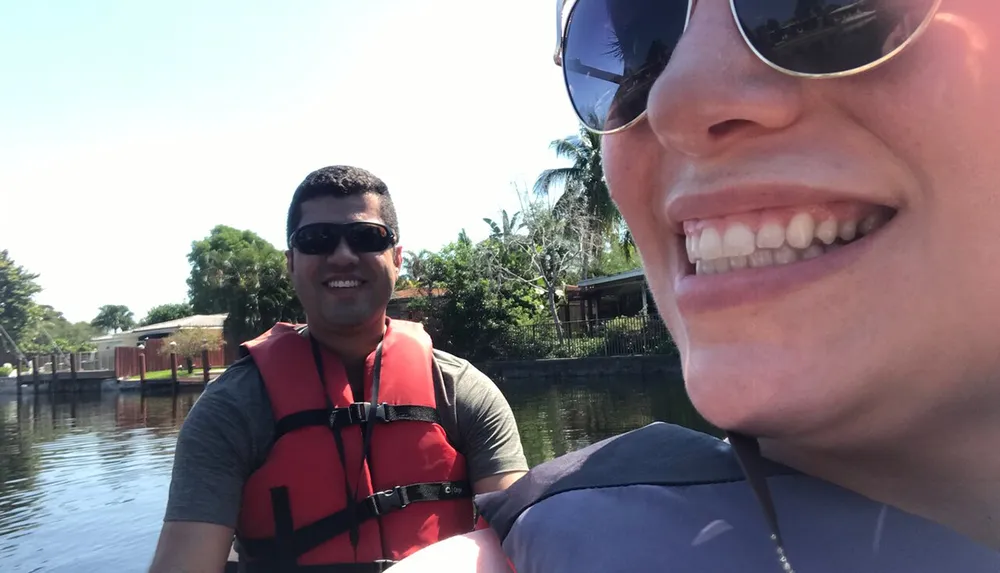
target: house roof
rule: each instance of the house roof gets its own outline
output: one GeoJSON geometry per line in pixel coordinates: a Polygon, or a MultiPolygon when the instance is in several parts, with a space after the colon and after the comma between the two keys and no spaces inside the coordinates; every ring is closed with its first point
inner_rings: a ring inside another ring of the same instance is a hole
{"type": "Polygon", "coordinates": [[[201,315],[197,315],[136,328],[130,332],[138,334],[153,331],[189,328],[223,328],[224,322],[228,315],[224,313],[223,314],[201,315]]]}
{"type": "MultiPolygon", "coordinates": [[[[395,291],[393,297],[395,299],[403,299],[420,298],[426,296],[426,292],[424,289],[416,288],[411,288],[409,289],[403,289],[395,291]]],[[[431,297],[441,296],[447,294],[447,289],[441,288],[433,288],[430,293],[431,297]]]]}
{"type": "Polygon", "coordinates": [[[599,286],[621,281],[632,281],[635,279],[640,279],[644,277],[644,270],[641,268],[609,276],[599,277],[583,280],[577,283],[577,287],[590,287],[599,286]]]}
{"type": "Polygon", "coordinates": [[[118,339],[122,339],[127,338],[132,336],[132,332],[130,331],[117,332],[119,333],[108,334],[96,337],[90,339],[91,342],[97,342],[108,341],[118,339]]]}

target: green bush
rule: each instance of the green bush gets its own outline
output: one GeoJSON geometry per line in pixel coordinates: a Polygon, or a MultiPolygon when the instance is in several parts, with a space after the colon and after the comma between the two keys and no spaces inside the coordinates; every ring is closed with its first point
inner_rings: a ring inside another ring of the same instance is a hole
{"type": "Polygon", "coordinates": [[[561,344],[552,323],[540,323],[512,328],[503,344],[505,359],[524,360],[554,358],[575,358],[601,356],[620,356],[649,354],[676,355],[677,349],[663,323],[655,318],[637,317],[618,317],[596,325],[584,333],[578,324],[571,334],[568,328],[561,344]]]}
{"type": "Polygon", "coordinates": [[[8,364],[0,365],[0,378],[5,378],[9,376],[14,370],[12,366],[8,364]]]}

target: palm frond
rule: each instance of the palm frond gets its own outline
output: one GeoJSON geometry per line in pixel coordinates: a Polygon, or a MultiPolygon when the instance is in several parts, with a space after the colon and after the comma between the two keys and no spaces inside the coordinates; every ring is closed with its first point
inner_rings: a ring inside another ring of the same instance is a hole
{"type": "Polygon", "coordinates": [[[485,222],[490,226],[493,236],[498,236],[502,235],[501,228],[490,218],[483,218],[484,222],[485,222]]]}
{"type": "Polygon", "coordinates": [[[588,153],[587,145],[585,141],[576,136],[571,136],[567,138],[554,140],[550,144],[550,149],[555,152],[556,156],[561,159],[565,159],[570,161],[576,163],[586,156],[588,153]]]}
{"type": "Polygon", "coordinates": [[[536,196],[547,196],[553,188],[560,187],[566,187],[568,182],[576,178],[577,170],[571,167],[562,167],[545,170],[540,174],[535,183],[533,189],[536,196]]]}

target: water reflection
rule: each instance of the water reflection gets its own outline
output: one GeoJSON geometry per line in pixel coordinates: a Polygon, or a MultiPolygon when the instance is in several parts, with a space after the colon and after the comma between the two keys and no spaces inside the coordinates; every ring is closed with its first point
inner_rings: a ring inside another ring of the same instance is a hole
{"type": "MultiPolygon", "coordinates": [[[[3,572],[71,571],[75,573],[107,572],[145,572],[152,556],[165,505],[177,431],[198,395],[183,393],[177,396],[143,397],[133,394],[51,399],[47,396],[0,397],[0,561],[3,572]]],[[[517,417],[525,450],[531,465],[660,419],[711,431],[692,410],[679,381],[625,379],[614,381],[531,381],[503,383],[502,387],[517,417]]]]}
{"type": "Polygon", "coordinates": [[[530,466],[584,447],[602,439],[641,427],[654,421],[666,421],[712,433],[718,433],[694,411],[684,391],[681,380],[646,380],[624,379],[610,382],[606,379],[544,382],[530,381],[505,383],[502,387],[516,416],[525,452],[530,466]]]}
{"type": "Polygon", "coordinates": [[[58,397],[0,397],[0,561],[6,571],[145,571],[162,517],[177,428],[197,396],[180,395],[175,406],[170,397],[145,399],[137,395],[58,397]]]}

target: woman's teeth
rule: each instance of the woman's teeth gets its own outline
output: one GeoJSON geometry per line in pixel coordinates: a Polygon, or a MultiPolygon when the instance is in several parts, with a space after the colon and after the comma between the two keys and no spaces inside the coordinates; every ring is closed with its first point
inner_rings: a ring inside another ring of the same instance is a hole
{"type": "Polygon", "coordinates": [[[752,217],[699,221],[685,224],[686,245],[688,258],[698,275],[716,274],[749,268],[758,268],[787,264],[818,257],[875,231],[887,222],[891,215],[883,209],[869,210],[866,214],[856,213],[841,214],[840,218],[832,214],[812,210],[770,217],[763,215],[752,217]]]}

